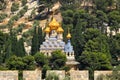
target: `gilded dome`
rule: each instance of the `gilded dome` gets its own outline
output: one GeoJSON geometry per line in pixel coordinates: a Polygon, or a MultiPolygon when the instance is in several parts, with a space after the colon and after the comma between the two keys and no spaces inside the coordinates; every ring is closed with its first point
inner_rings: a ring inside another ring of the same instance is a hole
{"type": "Polygon", "coordinates": [[[48,27],[46,27],[44,31],[47,33],[49,33],[50,32],[50,28],[48,27]]]}
{"type": "Polygon", "coordinates": [[[66,39],[70,39],[71,38],[71,34],[69,32],[66,37],[68,38],[66,39]]]}
{"type": "Polygon", "coordinates": [[[54,17],[51,22],[49,24],[50,29],[53,30],[57,30],[57,29],[60,25],[56,20],[54,17]]]}
{"type": "Polygon", "coordinates": [[[59,33],[63,33],[64,31],[61,26],[59,28],[58,26],[57,32],[59,33]]]}

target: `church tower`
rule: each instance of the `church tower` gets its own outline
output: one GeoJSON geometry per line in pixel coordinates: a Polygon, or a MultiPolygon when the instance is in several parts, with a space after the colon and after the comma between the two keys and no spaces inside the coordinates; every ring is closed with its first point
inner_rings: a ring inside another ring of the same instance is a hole
{"type": "Polygon", "coordinates": [[[68,40],[67,44],[65,46],[65,51],[64,51],[66,55],[67,59],[66,65],[70,67],[70,70],[77,70],[77,65],[80,63],[76,61],[75,58],[73,47],[71,44],[70,37],[71,39],[71,35],[68,28],[68,33],[66,37],[68,40]]]}
{"type": "Polygon", "coordinates": [[[48,24],[48,27],[47,25],[44,31],[46,33],[45,40],[41,46],[40,47],[40,52],[41,52],[48,56],[51,56],[51,52],[55,51],[56,50],[62,50],[64,52],[65,41],[64,43],[63,40],[63,34],[64,30],[63,30],[61,25],[57,22],[55,18],[52,18],[51,22],[48,24]]]}

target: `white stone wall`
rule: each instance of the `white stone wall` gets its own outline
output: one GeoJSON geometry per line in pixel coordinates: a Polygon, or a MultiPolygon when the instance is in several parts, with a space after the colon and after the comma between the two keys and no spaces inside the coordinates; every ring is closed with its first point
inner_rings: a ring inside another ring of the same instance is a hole
{"type": "Polygon", "coordinates": [[[0,71],[0,80],[18,80],[18,71],[11,71],[7,70],[9,71],[0,71]]]}
{"type": "Polygon", "coordinates": [[[70,71],[70,80],[89,80],[89,72],[86,70],[82,71],[70,71]]]}
{"type": "Polygon", "coordinates": [[[42,75],[41,71],[37,70],[33,71],[23,71],[23,80],[41,80],[42,76],[42,75]]]}
{"type": "Polygon", "coordinates": [[[112,71],[94,71],[94,80],[97,80],[97,77],[101,75],[107,75],[112,74],[112,71]]]}

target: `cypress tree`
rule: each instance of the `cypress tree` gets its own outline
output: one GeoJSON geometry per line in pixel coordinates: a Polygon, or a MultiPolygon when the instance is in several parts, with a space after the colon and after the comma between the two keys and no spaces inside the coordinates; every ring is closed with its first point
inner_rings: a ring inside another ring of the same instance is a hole
{"type": "Polygon", "coordinates": [[[40,45],[40,43],[41,45],[43,41],[43,37],[42,28],[39,27],[39,22],[38,21],[34,21],[33,28],[34,26],[34,32],[32,40],[31,53],[31,55],[33,55],[37,52],[39,51],[40,45]]]}
{"type": "Polygon", "coordinates": [[[18,49],[17,56],[21,57],[25,56],[26,52],[25,51],[23,38],[21,38],[18,42],[18,49]]]}
{"type": "Polygon", "coordinates": [[[38,30],[38,49],[37,50],[39,51],[40,46],[42,43],[44,38],[43,37],[42,28],[39,27],[38,30]]]}
{"type": "Polygon", "coordinates": [[[37,31],[37,27],[35,27],[34,30],[34,32],[32,40],[31,53],[31,55],[34,55],[38,50],[38,33],[35,31],[37,31]]]}
{"type": "Polygon", "coordinates": [[[14,55],[16,55],[18,51],[18,43],[16,35],[12,34],[10,37],[11,43],[11,50],[14,55]]]}

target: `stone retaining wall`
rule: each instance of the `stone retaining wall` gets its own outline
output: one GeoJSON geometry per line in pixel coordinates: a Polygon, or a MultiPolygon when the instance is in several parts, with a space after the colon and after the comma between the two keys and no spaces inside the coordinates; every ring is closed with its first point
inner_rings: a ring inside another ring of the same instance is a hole
{"type": "Polygon", "coordinates": [[[97,80],[97,77],[101,75],[107,75],[112,74],[112,71],[94,71],[94,80],[97,80]]]}
{"type": "MultiPolygon", "coordinates": [[[[84,71],[80,70],[81,71],[78,70],[74,71],[69,71],[70,75],[69,73],[70,79],[71,80],[89,80],[89,72],[86,70],[82,70],[84,71]]],[[[35,70],[31,71],[23,71],[23,80],[42,80],[42,72],[39,70],[35,70]]],[[[14,71],[10,70],[12,71],[9,70],[7,71],[0,71],[0,80],[18,80],[18,71],[14,71]]],[[[53,72],[56,76],[57,74],[60,80],[64,80],[65,76],[65,71],[63,70],[48,70],[46,74],[47,77],[49,74],[53,74],[53,72]]],[[[105,75],[108,74],[106,75],[112,74],[112,71],[94,71],[94,80],[97,80],[97,77],[101,75],[105,75]]]]}
{"type": "Polygon", "coordinates": [[[11,71],[7,70],[9,71],[0,71],[0,80],[18,80],[18,71],[11,71]]]}
{"type": "Polygon", "coordinates": [[[89,72],[86,70],[82,71],[70,71],[70,80],[89,80],[89,72]]]}
{"type": "Polygon", "coordinates": [[[42,77],[40,76],[42,76],[41,71],[37,70],[33,71],[23,71],[23,80],[41,80],[42,77]]]}

